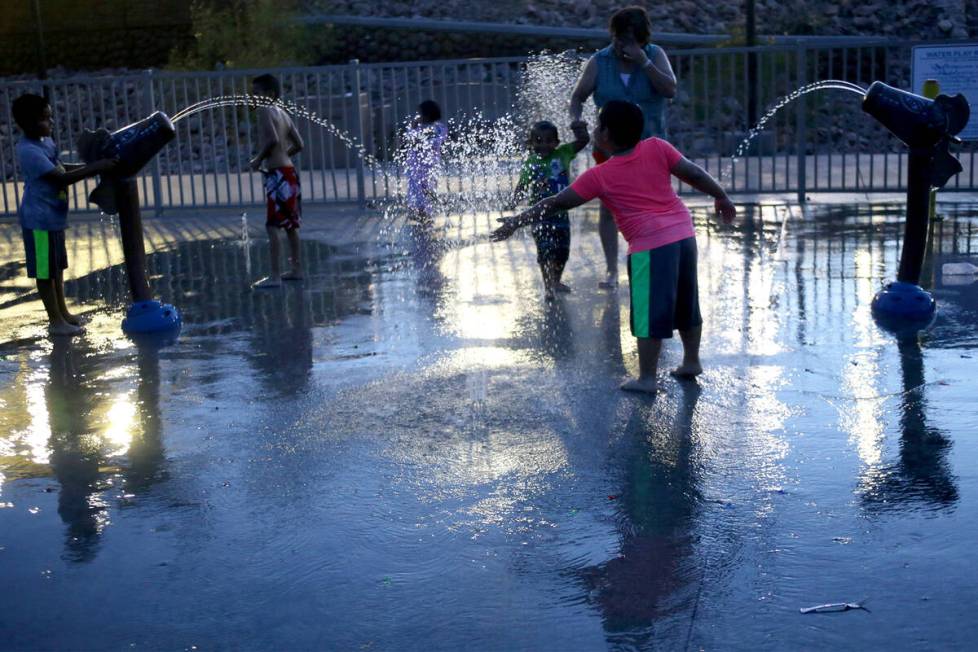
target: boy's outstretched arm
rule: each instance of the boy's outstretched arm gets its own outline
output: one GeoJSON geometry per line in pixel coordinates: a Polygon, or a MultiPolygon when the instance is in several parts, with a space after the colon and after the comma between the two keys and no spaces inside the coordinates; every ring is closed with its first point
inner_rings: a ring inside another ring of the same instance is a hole
{"type": "Polygon", "coordinates": [[[498,218],[502,225],[492,232],[489,238],[493,241],[501,241],[507,239],[520,227],[541,221],[554,212],[566,211],[584,204],[585,200],[571,188],[566,188],[558,194],[545,198],[532,207],[513,217],[498,218]]]}
{"type": "Polygon", "coordinates": [[[699,191],[714,197],[716,213],[722,218],[724,223],[731,223],[736,215],[736,207],[730,200],[722,186],[707,172],[703,168],[682,156],[669,170],[672,174],[688,185],[699,191]]]}
{"type": "Polygon", "coordinates": [[[44,174],[42,178],[57,186],[66,187],[82,180],[101,174],[109,172],[117,165],[119,159],[102,159],[89,164],[70,164],[70,169],[62,171],[56,169],[44,174]]]}

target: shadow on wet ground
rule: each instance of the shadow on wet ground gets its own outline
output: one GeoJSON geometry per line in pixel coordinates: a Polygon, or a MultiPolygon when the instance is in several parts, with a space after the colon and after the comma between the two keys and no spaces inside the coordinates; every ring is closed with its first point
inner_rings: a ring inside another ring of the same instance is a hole
{"type": "MultiPolygon", "coordinates": [[[[488,244],[489,216],[466,217],[432,230],[401,223],[370,229],[370,241],[313,232],[303,243],[307,280],[268,292],[249,288],[268,267],[265,241],[236,238],[234,222],[156,247],[147,262],[154,293],[181,308],[186,326],[176,342],[129,341],[117,329],[127,298],[124,271],[106,254],[65,284],[70,299],[88,308],[88,334],[72,341],[45,339],[36,301],[15,281],[20,262],[0,263],[6,342],[0,345],[0,578],[0,649],[387,649],[450,650],[809,649],[829,646],[963,648],[978,636],[969,608],[978,598],[971,541],[978,532],[975,371],[978,283],[941,275],[943,262],[978,261],[978,215],[968,206],[951,207],[935,227],[924,279],[939,301],[938,319],[919,336],[897,340],[875,326],[868,309],[874,292],[896,271],[902,225],[897,206],[754,206],[735,228],[718,227],[697,212],[706,373],[698,383],[667,380],[655,399],[624,395],[616,386],[638,366],[628,330],[627,291],[598,291],[601,255],[592,212],[576,225],[568,279],[575,292],[552,303],[544,302],[531,239],[488,244]],[[799,607],[868,598],[871,611],[801,616],[799,607]]],[[[73,254],[113,245],[80,237],[73,254]]],[[[665,366],[679,362],[678,342],[665,345],[665,366]]]]}

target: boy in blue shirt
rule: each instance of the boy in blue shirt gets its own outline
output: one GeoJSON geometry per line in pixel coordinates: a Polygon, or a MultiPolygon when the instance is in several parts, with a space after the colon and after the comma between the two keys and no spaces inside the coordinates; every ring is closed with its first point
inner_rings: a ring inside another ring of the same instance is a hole
{"type": "MultiPolygon", "coordinates": [[[[585,122],[575,122],[572,126],[575,138],[572,143],[560,144],[557,127],[549,121],[541,121],[532,125],[528,142],[531,152],[524,163],[510,207],[514,207],[519,199],[528,198],[531,204],[559,193],[570,185],[569,178],[571,160],[590,142],[585,122]]],[[[569,256],[570,238],[570,225],[568,212],[557,212],[545,220],[534,225],[532,232],[537,248],[537,258],[543,277],[546,299],[552,300],[556,292],[569,292],[570,288],[561,282],[562,274],[569,256]]]]}
{"type": "Polygon", "coordinates": [[[50,334],[68,336],[83,333],[79,320],[69,312],[65,304],[62,272],[68,267],[64,233],[67,223],[68,204],[66,188],[75,182],[112,170],[116,160],[104,159],[88,165],[72,164],[63,165],[59,160],[57,149],[52,139],[53,123],[51,107],[44,97],[25,93],[13,101],[11,107],[14,120],[25,135],[16,145],[16,156],[24,186],[19,215],[25,246],[28,277],[36,279],[38,293],[48,314],[50,334]]]}

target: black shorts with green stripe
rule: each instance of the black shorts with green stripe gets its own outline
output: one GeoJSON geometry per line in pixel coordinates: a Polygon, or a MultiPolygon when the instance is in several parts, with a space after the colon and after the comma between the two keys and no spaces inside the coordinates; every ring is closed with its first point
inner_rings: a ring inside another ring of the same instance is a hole
{"type": "Polygon", "coordinates": [[[28,277],[40,280],[54,279],[58,271],[66,269],[68,264],[65,242],[65,234],[63,230],[50,231],[24,228],[23,233],[27,265],[27,271],[28,277]]]}
{"type": "Polygon", "coordinates": [[[692,237],[649,250],[628,255],[628,270],[630,289],[631,332],[635,337],[660,339],[671,338],[674,330],[686,331],[702,324],[698,296],[696,239],[692,237]]]}

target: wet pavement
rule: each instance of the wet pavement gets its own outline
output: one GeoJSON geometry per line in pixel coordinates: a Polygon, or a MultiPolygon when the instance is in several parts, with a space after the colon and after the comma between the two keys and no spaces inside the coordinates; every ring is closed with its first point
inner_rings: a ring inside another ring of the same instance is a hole
{"type": "MultiPolygon", "coordinates": [[[[489,216],[467,216],[430,232],[355,215],[309,222],[304,247],[308,279],[276,291],[254,292],[247,284],[267,270],[266,244],[255,221],[246,244],[234,215],[147,220],[153,290],[182,309],[186,327],[176,343],[131,342],[118,331],[127,289],[111,225],[81,223],[71,232],[73,268],[66,292],[90,317],[87,336],[71,341],[45,339],[41,312],[19,270],[16,229],[0,226],[0,327],[0,649],[237,649],[494,650],[799,649],[829,648],[966,649],[977,637],[978,572],[971,561],[978,528],[978,406],[974,373],[978,347],[978,285],[941,277],[942,262],[978,261],[978,209],[947,206],[925,274],[939,302],[938,318],[920,337],[898,340],[875,326],[868,305],[882,280],[895,275],[902,229],[898,206],[754,206],[735,228],[718,227],[697,211],[706,373],[697,384],[664,379],[655,399],[625,395],[616,386],[637,368],[634,340],[628,335],[627,294],[597,291],[602,265],[593,211],[577,220],[567,279],[575,292],[549,305],[543,299],[530,238],[488,244],[489,216]],[[866,599],[869,611],[801,615],[799,607],[866,599]]],[[[664,346],[664,365],[677,363],[681,351],[676,340],[664,346]]]]}

